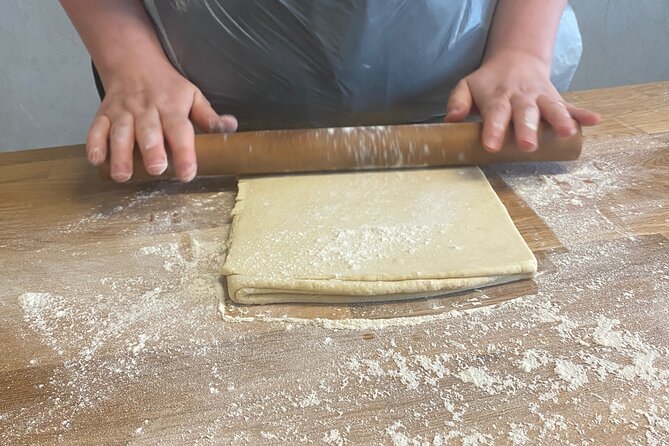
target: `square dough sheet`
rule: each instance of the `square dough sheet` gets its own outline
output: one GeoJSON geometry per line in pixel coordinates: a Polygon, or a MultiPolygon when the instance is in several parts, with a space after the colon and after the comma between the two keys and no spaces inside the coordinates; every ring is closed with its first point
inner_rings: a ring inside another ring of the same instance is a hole
{"type": "Polygon", "coordinates": [[[405,299],[439,295],[532,277],[537,267],[536,259],[517,230],[504,207],[479,168],[460,168],[280,176],[240,180],[233,218],[228,254],[223,268],[230,296],[235,302],[256,304],[288,302],[342,303],[405,299]]]}

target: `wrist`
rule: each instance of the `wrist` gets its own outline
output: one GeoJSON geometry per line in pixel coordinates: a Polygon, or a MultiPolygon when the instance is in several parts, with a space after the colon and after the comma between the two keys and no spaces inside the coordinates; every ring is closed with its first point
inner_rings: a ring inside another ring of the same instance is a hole
{"type": "Polygon", "coordinates": [[[486,51],[482,65],[496,65],[498,64],[510,66],[509,65],[532,67],[547,76],[550,76],[551,66],[551,59],[530,50],[522,48],[509,47],[495,48],[494,51],[486,51]]]}
{"type": "Polygon", "coordinates": [[[107,90],[111,90],[117,85],[126,85],[141,84],[150,79],[154,79],[162,73],[166,73],[176,71],[164,54],[158,55],[141,55],[125,54],[117,58],[110,55],[102,61],[94,60],[97,69],[104,86],[107,90]]]}

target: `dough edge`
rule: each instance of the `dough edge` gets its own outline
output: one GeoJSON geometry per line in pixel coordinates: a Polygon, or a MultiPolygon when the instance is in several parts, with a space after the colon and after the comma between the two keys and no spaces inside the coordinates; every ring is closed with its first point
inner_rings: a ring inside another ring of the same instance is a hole
{"type": "Polygon", "coordinates": [[[237,275],[227,277],[228,295],[233,302],[244,304],[264,304],[280,302],[285,303],[353,303],[404,300],[443,295],[530,278],[534,277],[534,271],[529,272],[478,277],[420,280],[374,281],[374,288],[370,288],[369,281],[282,279],[262,280],[237,275]]]}

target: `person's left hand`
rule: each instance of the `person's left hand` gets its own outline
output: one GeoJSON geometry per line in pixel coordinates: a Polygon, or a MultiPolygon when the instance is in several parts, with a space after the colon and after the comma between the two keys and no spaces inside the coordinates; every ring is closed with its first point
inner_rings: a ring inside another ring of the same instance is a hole
{"type": "Polygon", "coordinates": [[[530,152],[537,149],[537,130],[540,119],[544,119],[552,126],[559,137],[569,137],[577,131],[575,120],[584,126],[596,125],[600,120],[599,115],[590,111],[576,107],[564,101],[550,81],[550,65],[526,52],[508,50],[496,54],[488,59],[475,71],[461,80],[452,91],[447,106],[446,122],[458,122],[463,120],[474,108],[478,110],[483,120],[482,145],[490,152],[498,152],[501,148],[506,130],[512,121],[518,148],[530,152]]]}

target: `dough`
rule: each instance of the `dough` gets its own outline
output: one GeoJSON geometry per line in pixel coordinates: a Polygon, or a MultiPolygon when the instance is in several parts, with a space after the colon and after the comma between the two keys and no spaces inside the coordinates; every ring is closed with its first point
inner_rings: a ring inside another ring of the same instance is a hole
{"type": "Polygon", "coordinates": [[[233,216],[228,255],[223,268],[231,298],[238,303],[312,302],[320,303],[361,302],[415,298],[443,294],[502,283],[533,276],[537,266],[535,258],[517,230],[505,209],[479,168],[462,168],[282,176],[241,179],[233,216]]]}

